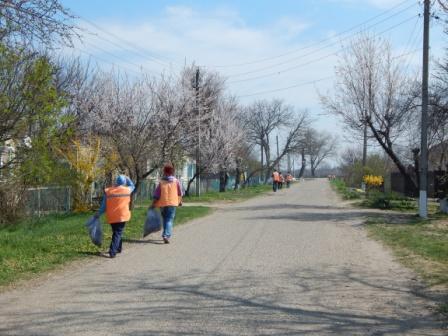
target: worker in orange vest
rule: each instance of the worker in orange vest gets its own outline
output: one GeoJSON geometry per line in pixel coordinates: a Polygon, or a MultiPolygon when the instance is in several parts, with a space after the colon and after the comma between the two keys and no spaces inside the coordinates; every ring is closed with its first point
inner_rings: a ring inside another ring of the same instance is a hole
{"type": "Polygon", "coordinates": [[[135,188],[134,183],[127,177],[123,175],[119,175],[116,179],[115,185],[105,189],[105,192],[99,211],[94,215],[97,219],[101,214],[105,212],[107,222],[111,225],[112,231],[112,236],[109,251],[110,258],[114,258],[116,254],[122,252],[122,235],[126,222],[130,220],[131,216],[130,205],[131,195],[135,188]]]}
{"type": "Polygon", "coordinates": [[[163,169],[163,173],[164,175],[154,192],[151,207],[152,208],[156,207],[161,209],[161,213],[163,220],[163,228],[162,237],[165,244],[168,244],[172,235],[172,230],[176,211],[176,207],[182,205],[182,188],[179,181],[175,178],[174,174],[175,170],[172,164],[166,164],[163,169]]]}
{"type": "Polygon", "coordinates": [[[277,191],[279,186],[280,178],[280,177],[279,173],[275,168],[272,174],[273,190],[275,192],[277,191]]]}
{"type": "Polygon", "coordinates": [[[278,188],[281,189],[283,188],[284,178],[283,174],[280,171],[279,173],[279,177],[278,188]]]}

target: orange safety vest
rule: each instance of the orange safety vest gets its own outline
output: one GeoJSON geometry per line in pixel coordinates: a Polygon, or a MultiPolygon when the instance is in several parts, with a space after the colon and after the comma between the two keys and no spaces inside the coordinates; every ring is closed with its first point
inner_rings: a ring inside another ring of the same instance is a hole
{"type": "Polygon", "coordinates": [[[273,175],[273,181],[276,182],[280,182],[280,177],[278,172],[273,172],[272,177],[273,175]]]}
{"type": "Polygon", "coordinates": [[[160,198],[155,203],[155,207],[177,206],[181,203],[182,199],[178,194],[178,179],[174,179],[172,181],[160,180],[160,198]]]}
{"type": "Polygon", "coordinates": [[[286,181],[291,182],[292,180],[292,175],[288,174],[286,178],[286,181]]]}
{"type": "Polygon", "coordinates": [[[108,223],[111,224],[125,222],[129,221],[131,217],[131,213],[129,208],[131,199],[131,192],[129,187],[123,186],[116,186],[105,189],[106,199],[106,218],[108,223]]]}

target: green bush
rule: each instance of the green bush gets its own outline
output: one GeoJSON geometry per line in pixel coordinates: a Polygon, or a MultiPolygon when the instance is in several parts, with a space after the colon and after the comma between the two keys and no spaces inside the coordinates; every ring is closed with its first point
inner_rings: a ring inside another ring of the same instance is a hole
{"type": "Polygon", "coordinates": [[[361,197],[361,193],[352,188],[348,188],[343,180],[338,178],[336,179],[331,180],[331,185],[335,188],[338,193],[342,195],[343,198],[347,200],[358,199],[361,197]]]}
{"type": "Polygon", "coordinates": [[[408,210],[412,210],[416,209],[416,205],[415,200],[412,199],[393,192],[391,193],[385,193],[377,191],[368,194],[366,198],[361,205],[372,208],[385,209],[408,210]]]}

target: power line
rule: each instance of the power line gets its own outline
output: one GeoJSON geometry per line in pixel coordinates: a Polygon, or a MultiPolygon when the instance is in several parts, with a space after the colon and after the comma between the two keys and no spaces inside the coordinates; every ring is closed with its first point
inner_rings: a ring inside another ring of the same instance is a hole
{"type": "MultiPolygon", "coordinates": [[[[156,57],[148,54],[148,50],[146,50],[135,44],[127,40],[126,40],[111,32],[106,30],[100,26],[93,22],[85,18],[81,17],[79,17],[81,20],[96,28],[98,30],[112,37],[130,47],[135,50],[139,54],[150,59],[150,60],[163,66],[170,66],[171,64],[170,63],[176,64],[180,64],[166,57],[163,57],[169,61],[169,64],[160,57],[156,57]]],[[[106,41],[108,41],[116,45],[116,43],[109,40],[106,41]]]]}
{"type": "Polygon", "coordinates": [[[124,70],[125,71],[131,72],[138,76],[140,76],[142,75],[141,71],[140,73],[132,69],[126,68],[108,60],[93,54],[85,50],[77,48],[72,48],[72,49],[80,52],[89,56],[102,62],[108,63],[111,64],[111,65],[124,70]]]}
{"type": "MultiPolygon", "coordinates": [[[[410,0],[405,0],[389,9],[373,17],[354,26],[331,37],[323,39],[317,42],[311,44],[307,46],[296,49],[285,53],[270,57],[268,57],[257,60],[242,63],[225,65],[214,65],[209,67],[220,68],[236,67],[250,65],[260,63],[279,58],[295,53],[299,51],[305,50],[321,44],[325,42],[330,41],[339,36],[345,35],[347,33],[357,29],[374,20],[400,7],[406,3],[410,0]]],[[[403,10],[398,13],[400,13],[415,6],[415,2],[413,5],[407,7],[403,10]]]]}
{"type": "Polygon", "coordinates": [[[326,80],[332,79],[335,77],[333,76],[330,76],[322,78],[316,80],[310,81],[305,82],[286,87],[270,90],[262,91],[254,93],[237,96],[237,98],[249,97],[252,96],[266,94],[275,92],[284,91],[293,88],[295,88],[303,86],[310,85],[326,80]]]}
{"type": "MultiPolygon", "coordinates": [[[[310,60],[310,61],[293,66],[277,71],[262,75],[239,80],[230,81],[229,83],[234,83],[255,80],[275,76],[300,68],[304,66],[318,62],[322,60],[338,54],[338,53],[347,49],[349,47],[345,47],[339,49],[336,51],[316,59],[310,60]]],[[[415,16],[413,16],[379,33],[374,35],[381,35],[402,25],[406,23],[415,18],[415,16]]]]}
{"type": "MultiPolygon", "coordinates": [[[[361,32],[356,32],[355,34],[351,34],[342,39],[323,46],[315,50],[313,50],[307,53],[290,59],[282,62],[256,69],[240,73],[230,75],[227,77],[238,77],[259,72],[280,66],[289,63],[296,61],[300,59],[317,53],[328,48],[341,43],[341,42],[352,38],[361,32]]],[[[404,10],[394,14],[381,21],[367,27],[364,29],[366,30],[370,29],[402,13],[406,10],[410,8],[410,7],[404,10]]]]}
{"type": "Polygon", "coordinates": [[[127,64],[129,64],[139,69],[143,72],[147,72],[146,71],[153,74],[154,75],[160,75],[153,70],[148,69],[136,63],[130,61],[125,58],[115,54],[107,50],[100,47],[89,42],[86,43],[90,46],[90,47],[101,51],[102,52],[107,54],[127,64]]]}

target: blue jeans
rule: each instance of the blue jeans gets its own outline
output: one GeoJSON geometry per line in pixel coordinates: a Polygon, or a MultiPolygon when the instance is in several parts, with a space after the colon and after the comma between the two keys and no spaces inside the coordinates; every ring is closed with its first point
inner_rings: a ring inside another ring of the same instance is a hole
{"type": "Polygon", "coordinates": [[[125,222],[121,222],[119,223],[115,223],[111,224],[111,227],[113,232],[109,250],[109,254],[114,257],[117,253],[121,253],[122,247],[122,234],[126,223],[125,222]]]}
{"type": "Polygon", "coordinates": [[[170,238],[172,234],[173,223],[174,221],[175,216],[176,208],[175,206],[168,206],[166,207],[162,207],[161,209],[161,213],[163,221],[163,230],[162,237],[165,238],[170,238]]]}

